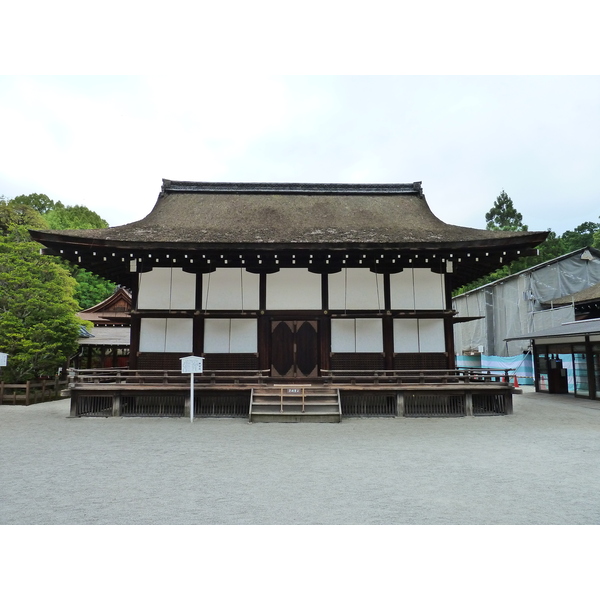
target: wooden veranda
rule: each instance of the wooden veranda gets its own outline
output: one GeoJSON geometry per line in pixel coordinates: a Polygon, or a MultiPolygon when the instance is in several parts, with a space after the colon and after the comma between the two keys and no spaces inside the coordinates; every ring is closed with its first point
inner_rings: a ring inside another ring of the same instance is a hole
{"type": "MultiPolygon", "coordinates": [[[[330,371],[322,373],[319,379],[286,380],[271,377],[269,371],[243,370],[214,370],[194,375],[194,417],[233,417],[246,418],[250,421],[340,421],[346,417],[449,417],[512,414],[512,395],[514,391],[508,370],[470,369],[426,370],[330,371]]],[[[190,376],[171,370],[113,369],[70,370],[68,392],[71,397],[71,416],[157,416],[190,417],[190,376]]]]}

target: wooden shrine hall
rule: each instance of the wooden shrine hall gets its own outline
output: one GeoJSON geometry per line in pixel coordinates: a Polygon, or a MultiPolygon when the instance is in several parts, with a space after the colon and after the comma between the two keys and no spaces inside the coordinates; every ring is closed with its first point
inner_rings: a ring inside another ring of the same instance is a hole
{"type": "Polygon", "coordinates": [[[130,224],[98,230],[31,231],[32,238],[44,245],[44,253],[58,255],[132,291],[130,356],[128,369],[73,371],[71,384],[72,414],[185,414],[190,408],[179,359],[189,355],[204,356],[204,373],[197,376],[198,415],[223,415],[262,418],[340,420],[343,415],[421,415],[504,414],[510,411],[512,390],[506,374],[455,370],[453,324],[460,318],[451,310],[451,291],[518,258],[534,254],[548,232],[488,231],[445,224],[431,213],[420,184],[316,184],[184,182],[164,180],[158,200],[148,216],[130,224]]]}

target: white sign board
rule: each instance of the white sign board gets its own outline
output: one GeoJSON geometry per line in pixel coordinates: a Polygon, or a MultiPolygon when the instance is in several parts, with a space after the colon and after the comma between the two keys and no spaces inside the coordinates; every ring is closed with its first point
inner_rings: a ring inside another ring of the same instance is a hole
{"type": "Polygon", "coordinates": [[[203,373],[203,365],[204,357],[189,356],[181,358],[181,373],[203,373]]]}
{"type": "Polygon", "coordinates": [[[7,366],[7,362],[8,354],[0,352],[0,367],[5,366],[7,366]]]}

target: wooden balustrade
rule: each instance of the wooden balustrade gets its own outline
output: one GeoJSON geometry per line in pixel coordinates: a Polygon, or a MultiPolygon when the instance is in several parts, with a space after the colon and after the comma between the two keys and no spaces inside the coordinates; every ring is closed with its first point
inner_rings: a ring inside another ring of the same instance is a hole
{"type": "Polygon", "coordinates": [[[25,383],[17,384],[7,384],[0,380],[0,404],[11,404],[15,405],[19,404],[28,406],[32,404],[53,400],[59,398],[63,389],[67,386],[66,382],[61,381],[57,378],[52,380],[29,381],[25,383]]]}

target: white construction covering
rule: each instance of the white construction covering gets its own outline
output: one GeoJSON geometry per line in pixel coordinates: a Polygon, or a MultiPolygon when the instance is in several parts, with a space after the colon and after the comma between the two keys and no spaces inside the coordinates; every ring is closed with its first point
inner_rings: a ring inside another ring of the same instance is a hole
{"type": "Polygon", "coordinates": [[[506,342],[505,338],[541,331],[575,319],[574,306],[552,307],[553,300],[584,290],[600,281],[600,252],[593,250],[590,259],[581,258],[584,253],[582,249],[505,278],[454,298],[453,305],[459,317],[480,316],[484,319],[456,324],[454,328],[456,354],[478,352],[486,355],[505,356],[519,355],[529,347],[529,340],[517,340],[506,342]]]}

